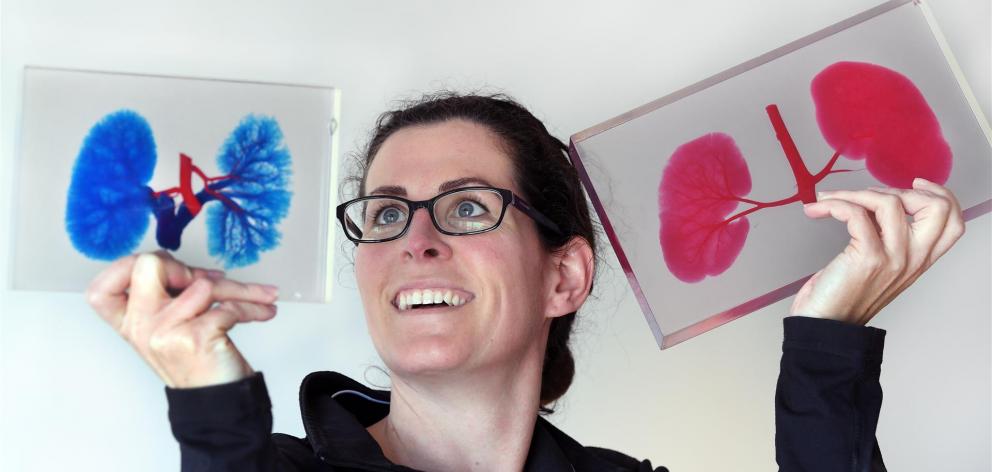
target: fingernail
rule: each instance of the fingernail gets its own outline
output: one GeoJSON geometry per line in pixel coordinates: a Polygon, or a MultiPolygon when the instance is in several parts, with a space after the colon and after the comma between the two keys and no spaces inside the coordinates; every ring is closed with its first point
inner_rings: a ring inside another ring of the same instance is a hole
{"type": "Polygon", "coordinates": [[[279,291],[277,286],[271,285],[262,285],[263,290],[268,294],[274,297],[278,297],[279,291]]]}
{"type": "Polygon", "coordinates": [[[216,280],[224,278],[226,274],[224,271],[220,270],[212,269],[206,270],[206,276],[211,279],[216,280]]]}
{"type": "Polygon", "coordinates": [[[932,184],[932,182],[926,179],[919,177],[918,177],[914,179],[913,184],[916,185],[923,183],[924,184],[932,184]]]}

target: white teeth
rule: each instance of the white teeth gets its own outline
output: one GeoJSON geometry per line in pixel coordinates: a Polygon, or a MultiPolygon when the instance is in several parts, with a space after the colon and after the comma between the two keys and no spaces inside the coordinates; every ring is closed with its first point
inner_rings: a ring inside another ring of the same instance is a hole
{"type": "Polygon", "coordinates": [[[414,305],[445,304],[452,306],[460,306],[465,304],[469,300],[455,293],[451,290],[435,289],[424,289],[420,290],[411,290],[403,292],[396,297],[396,306],[401,310],[411,309],[414,305]]]}

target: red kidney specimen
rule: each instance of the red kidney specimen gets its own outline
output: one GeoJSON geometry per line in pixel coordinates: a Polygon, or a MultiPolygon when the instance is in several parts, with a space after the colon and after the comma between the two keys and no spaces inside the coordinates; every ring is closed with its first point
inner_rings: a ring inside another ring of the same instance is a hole
{"type": "Polygon", "coordinates": [[[875,64],[856,62],[837,62],[827,67],[815,76],[811,84],[811,92],[816,108],[816,116],[821,132],[828,143],[845,157],[856,160],[865,159],[867,170],[878,180],[892,187],[911,188],[914,177],[921,177],[943,185],[949,176],[952,164],[952,153],[942,134],[938,120],[920,91],[907,77],[895,71],[875,64]]]}
{"type": "Polygon", "coordinates": [[[718,275],[730,267],[743,248],[749,229],[749,223],[746,217],[727,220],[727,216],[737,208],[740,199],[751,191],[751,179],[747,165],[733,139],[725,133],[709,133],[678,147],[665,167],[658,194],[661,225],[659,235],[666,265],[677,278],[685,282],[696,282],[708,275],[718,275]]]}

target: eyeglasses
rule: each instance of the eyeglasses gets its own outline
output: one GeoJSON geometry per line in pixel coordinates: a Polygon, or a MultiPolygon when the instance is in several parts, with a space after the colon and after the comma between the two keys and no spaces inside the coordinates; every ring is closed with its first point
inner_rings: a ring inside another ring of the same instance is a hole
{"type": "Polygon", "coordinates": [[[495,229],[501,224],[507,208],[511,204],[540,224],[559,234],[560,230],[556,224],[509,190],[499,188],[478,186],[459,188],[442,193],[428,200],[414,201],[392,196],[368,196],[355,199],[338,205],[336,209],[337,217],[344,229],[346,236],[355,243],[374,243],[391,241],[403,237],[408,230],[415,210],[426,207],[435,228],[442,234],[456,236],[484,233],[495,229]]]}

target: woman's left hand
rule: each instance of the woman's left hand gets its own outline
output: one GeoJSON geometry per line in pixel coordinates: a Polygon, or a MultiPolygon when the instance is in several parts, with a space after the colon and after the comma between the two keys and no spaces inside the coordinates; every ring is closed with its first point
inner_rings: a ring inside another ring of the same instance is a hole
{"type": "Polygon", "coordinates": [[[790,310],[790,314],[832,319],[863,325],[919,277],[961,237],[965,229],[961,208],[953,193],[941,185],[917,178],[911,190],[887,188],[873,188],[861,191],[836,191],[819,193],[817,202],[805,205],[803,210],[810,218],[823,218],[829,216],[846,223],[851,239],[847,247],[824,268],[813,275],[799,291],[790,310]],[[912,215],[912,222],[907,221],[906,214],[912,215]]]}

